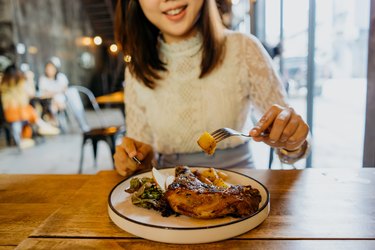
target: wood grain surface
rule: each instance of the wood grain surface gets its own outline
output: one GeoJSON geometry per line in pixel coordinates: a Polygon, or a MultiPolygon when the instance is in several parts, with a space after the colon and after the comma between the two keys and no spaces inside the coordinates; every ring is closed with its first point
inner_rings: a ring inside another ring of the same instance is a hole
{"type": "MultiPolygon", "coordinates": [[[[123,179],[115,171],[104,171],[89,177],[72,176],[71,183],[77,184],[63,185],[70,190],[70,195],[65,196],[61,195],[61,188],[58,184],[53,185],[46,181],[38,184],[39,188],[34,188],[22,199],[10,193],[17,194],[17,190],[7,191],[5,196],[0,197],[0,206],[11,200],[14,207],[18,201],[21,205],[18,209],[9,206],[0,212],[1,218],[0,225],[11,227],[12,223],[19,225],[14,231],[17,235],[12,244],[17,243],[22,237],[26,238],[18,248],[23,249],[60,249],[69,248],[90,249],[95,248],[136,249],[248,249],[250,246],[255,249],[331,249],[335,248],[346,249],[375,249],[375,218],[374,214],[375,200],[375,169],[315,169],[293,170],[263,170],[241,169],[239,171],[260,181],[269,189],[271,198],[271,210],[267,219],[258,227],[244,234],[228,240],[209,244],[187,245],[178,245],[158,243],[145,240],[130,234],[116,226],[110,219],[107,212],[108,196],[113,187],[123,179]],[[21,224],[29,228],[21,233],[21,224]],[[43,203],[49,204],[43,210],[43,203]],[[4,219],[10,213],[10,220],[4,219]],[[33,227],[35,231],[30,232],[33,227]]],[[[4,176],[9,178],[10,182],[16,183],[23,178],[33,178],[32,176],[16,177],[4,176]]],[[[5,180],[0,177],[0,188],[4,187],[5,180]]],[[[0,232],[5,237],[7,229],[0,232]]],[[[7,247],[4,241],[2,246],[7,247]]]]}
{"type": "Polygon", "coordinates": [[[226,240],[226,241],[192,245],[175,245],[155,242],[139,239],[124,239],[120,240],[106,239],[38,239],[30,238],[21,243],[17,249],[47,249],[51,250],[64,249],[78,249],[82,250],[89,249],[106,249],[117,250],[121,249],[132,250],[223,250],[221,249],[232,250],[248,249],[257,250],[284,250],[302,249],[305,250],[315,250],[352,249],[359,249],[364,250],[369,249],[374,249],[374,241],[368,240],[348,240],[344,241],[332,240],[252,240],[226,240]]]}
{"type": "Polygon", "coordinates": [[[10,247],[11,248],[19,244],[24,239],[44,220],[64,204],[68,202],[70,197],[78,190],[89,177],[84,175],[3,175],[0,175],[0,248],[10,247]]]}
{"type": "MultiPolygon", "coordinates": [[[[258,227],[238,237],[242,239],[366,239],[375,239],[375,224],[374,217],[375,197],[371,190],[375,190],[375,170],[368,169],[354,170],[331,170],[307,169],[305,170],[245,170],[244,172],[265,184],[271,195],[271,210],[268,218],[258,227]]],[[[92,178],[75,194],[70,203],[63,206],[39,227],[33,232],[32,236],[54,236],[95,237],[134,237],[113,224],[107,214],[107,200],[109,192],[121,179],[115,172],[102,172],[92,178]]]]}

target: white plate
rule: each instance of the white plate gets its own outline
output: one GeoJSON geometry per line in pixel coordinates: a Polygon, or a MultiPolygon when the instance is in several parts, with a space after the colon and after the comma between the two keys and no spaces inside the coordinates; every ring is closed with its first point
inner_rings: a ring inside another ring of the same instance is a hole
{"type": "MultiPolygon", "coordinates": [[[[168,243],[183,244],[207,243],[227,239],[242,234],[254,228],[263,222],[267,218],[270,208],[270,196],[266,187],[258,181],[248,176],[232,171],[220,169],[229,176],[227,182],[233,184],[250,185],[254,188],[257,188],[260,192],[262,199],[259,206],[261,208],[254,214],[244,218],[234,218],[229,216],[224,218],[214,219],[197,219],[181,215],[179,216],[162,217],[160,213],[154,210],[149,210],[135,206],[131,203],[130,194],[123,191],[130,186],[130,179],[136,177],[140,178],[152,176],[151,172],[148,172],[133,176],[121,182],[114,187],[109,195],[108,202],[108,212],[111,219],[117,226],[126,231],[137,236],[150,240],[168,243]]],[[[161,173],[168,175],[174,175],[175,168],[159,169],[161,173]]],[[[205,169],[200,167],[190,167],[193,169],[205,169]]]]}

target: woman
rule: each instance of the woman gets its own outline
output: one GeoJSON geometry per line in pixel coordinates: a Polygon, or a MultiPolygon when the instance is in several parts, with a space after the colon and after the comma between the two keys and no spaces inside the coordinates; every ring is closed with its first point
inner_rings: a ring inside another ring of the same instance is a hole
{"type": "Polygon", "coordinates": [[[65,74],[59,71],[61,63],[58,57],[53,57],[46,63],[45,68],[44,75],[40,76],[39,81],[39,87],[40,97],[50,101],[48,101],[42,105],[47,105],[47,111],[51,117],[49,117],[54,123],[58,123],[56,118],[58,113],[66,109],[66,99],[64,94],[69,85],[68,79],[65,74]]]}
{"type": "Polygon", "coordinates": [[[239,137],[233,137],[220,142],[214,156],[208,156],[201,152],[196,140],[203,131],[213,131],[221,127],[228,127],[241,131],[250,128],[249,120],[252,110],[264,115],[249,132],[255,142],[262,142],[276,148],[281,160],[287,163],[293,163],[306,155],[308,145],[306,138],[309,132],[308,126],[296,112],[286,104],[282,83],[274,70],[269,55],[255,37],[225,30],[221,24],[217,8],[214,0],[178,0],[172,1],[158,0],[118,1],[116,20],[117,27],[116,34],[128,62],[125,91],[127,136],[118,147],[114,156],[116,169],[121,175],[128,176],[141,169],[149,168],[155,152],[162,156],[158,159],[161,166],[190,165],[225,167],[253,166],[251,151],[246,140],[239,137]],[[143,163],[138,165],[132,160],[135,155],[143,163]],[[263,137],[264,132],[270,135],[263,137]]]}
{"type": "Polygon", "coordinates": [[[13,65],[11,65],[5,69],[3,76],[0,83],[0,89],[2,105],[5,120],[10,123],[21,122],[26,122],[22,128],[20,147],[27,147],[33,145],[34,143],[31,138],[32,136],[32,131],[30,125],[35,124],[38,128],[37,132],[42,135],[55,135],[59,134],[60,130],[44,122],[37,114],[34,108],[29,103],[30,99],[35,95],[35,86],[32,78],[33,74],[28,73],[28,77],[13,65]]]}

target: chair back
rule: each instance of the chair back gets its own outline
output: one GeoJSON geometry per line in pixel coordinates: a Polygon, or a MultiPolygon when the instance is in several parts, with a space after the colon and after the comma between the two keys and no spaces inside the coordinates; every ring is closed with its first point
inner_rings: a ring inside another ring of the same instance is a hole
{"type": "Polygon", "coordinates": [[[65,93],[67,100],[68,105],[78,123],[80,128],[83,132],[87,132],[91,129],[89,124],[87,120],[85,108],[81,96],[81,94],[85,95],[88,99],[93,107],[97,117],[100,123],[101,127],[105,127],[106,126],[101,109],[96,101],[95,97],[92,92],[88,89],[84,87],[80,86],[70,86],[65,93]]]}

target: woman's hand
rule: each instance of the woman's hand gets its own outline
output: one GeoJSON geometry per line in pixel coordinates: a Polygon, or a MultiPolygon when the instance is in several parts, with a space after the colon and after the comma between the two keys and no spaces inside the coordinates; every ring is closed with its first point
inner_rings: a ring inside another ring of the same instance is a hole
{"type": "Polygon", "coordinates": [[[147,144],[140,142],[128,137],[124,137],[120,146],[116,146],[116,151],[113,157],[114,157],[115,168],[119,174],[126,177],[131,175],[137,171],[140,170],[151,168],[151,161],[153,160],[154,156],[153,150],[151,146],[147,144]],[[143,163],[139,165],[132,159],[135,156],[143,163]]]}
{"type": "Polygon", "coordinates": [[[252,130],[250,131],[250,135],[253,137],[254,141],[262,141],[272,147],[279,148],[283,148],[289,151],[293,151],[299,149],[304,143],[308,135],[309,131],[309,127],[297,113],[290,107],[286,108],[278,105],[273,105],[263,116],[252,130]],[[270,134],[266,136],[261,134],[270,134]]]}

